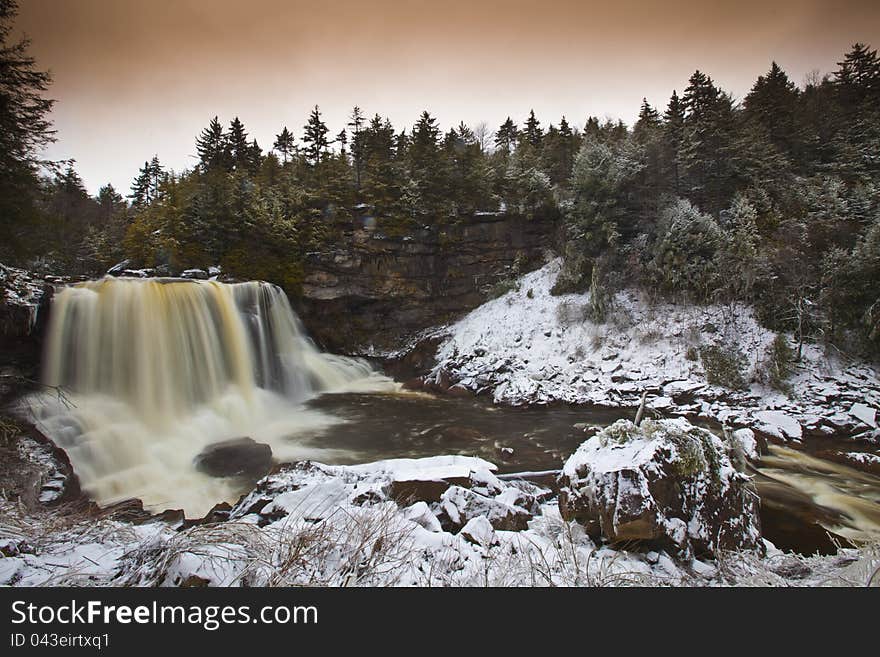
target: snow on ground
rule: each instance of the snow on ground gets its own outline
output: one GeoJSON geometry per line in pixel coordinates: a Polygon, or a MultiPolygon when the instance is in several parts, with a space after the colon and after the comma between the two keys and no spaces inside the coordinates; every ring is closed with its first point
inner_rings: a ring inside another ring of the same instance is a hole
{"type": "MultiPolygon", "coordinates": [[[[389,500],[389,486],[396,480],[435,476],[449,467],[443,457],[348,467],[303,463],[267,477],[234,508],[228,521],[182,528],[158,521],[138,525],[118,520],[64,515],[63,511],[44,510],[28,515],[16,504],[0,500],[0,585],[34,586],[39,585],[237,586],[241,585],[486,586],[573,585],[604,586],[645,585],[774,585],[778,586],[863,585],[880,562],[880,554],[872,550],[844,550],[832,557],[802,557],[777,551],[768,543],[768,557],[746,552],[712,562],[677,562],[664,552],[630,553],[595,544],[577,523],[562,521],[555,499],[540,504],[524,532],[497,529],[485,515],[472,516],[458,531],[441,529],[441,506],[420,501],[410,505],[389,500]]],[[[470,474],[475,491],[510,500],[523,494],[523,482],[501,482],[491,472],[486,463],[474,458],[470,474]]]]}
{"type": "Polygon", "coordinates": [[[475,309],[448,330],[448,336],[437,351],[437,365],[427,380],[439,383],[445,376],[466,389],[492,394],[496,402],[516,405],[561,402],[607,406],[636,406],[643,392],[648,392],[648,407],[658,411],[707,417],[736,426],[751,426],[784,439],[800,440],[804,430],[825,433],[859,434],[865,441],[880,442],[880,432],[876,428],[876,409],[880,408],[880,382],[877,368],[867,363],[849,363],[815,345],[805,345],[803,361],[790,379],[790,397],[758,382],[765,368],[766,353],[776,334],[760,326],[750,308],[743,306],[700,306],[648,301],[631,289],[616,294],[608,321],[600,324],[588,320],[589,294],[550,295],[562,261],[557,259],[521,278],[514,290],[475,309]],[[698,353],[702,346],[736,343],[746,359],[746,381],[753,381],[747,391],[733,391],[708,384],[698,353]]]}

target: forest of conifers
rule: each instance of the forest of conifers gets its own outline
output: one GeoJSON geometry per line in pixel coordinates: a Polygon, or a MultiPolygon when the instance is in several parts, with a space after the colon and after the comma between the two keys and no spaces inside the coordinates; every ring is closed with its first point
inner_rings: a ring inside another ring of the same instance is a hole
{"type": "Polygon", "coordinates": [[[183,268],[217,265],[233,277],[269,279],[296,294],[306,253],[342,246],[341,235],[357,226],[369,227],[377,238],[400,239],[419,230],[443,232],[450,223],[472,221],[483,212],[558,222],[558,246],[565,263],[556,292],[593,290],[592,310],[600,315],[616,289],[634,285],[654,295],[694,302],[753,303],[765,324],[846,349],[877,349],[880,339],[880,59],[871,47],[856,43],[829,76],[814,75],[798,87],[775,62],[740,101],[700,70],[659,109],[643,101],[636,125],[590,117],[583,122],[530,115],[519,126],[509,118],[499,127],[457,125],[445,131],[426,110],[409,130],[398,130],[385,118],[354,108],[346,125],[328,128],[317,105],[300,129],[281,126],[273,145],[256,143],[240,120],[210,119],[194,143],[199,162],[192,169],[174,173],[150,153],[129,191],[105,186],[90,197],[72,162],[46,163],[38,159],[39,147],[52,140],[48,77],[27,54],[27,42],[9,43],[10,23],[5,15],[2,30],[5,84],[0,205],[3,221],[0,261],[44,272],[95,275],[127,257],[133,266],[183,268]]]}

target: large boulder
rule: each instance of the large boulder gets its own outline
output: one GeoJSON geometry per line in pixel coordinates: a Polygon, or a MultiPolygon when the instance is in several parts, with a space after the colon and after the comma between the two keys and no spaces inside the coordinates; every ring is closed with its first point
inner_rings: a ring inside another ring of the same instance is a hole
{"type": "Polygon", "coordinates": [[[250,477],[260,477],[268,473],[272,466],[272,450],[268,445],[255,442],[252,438],[243,437],[215,443],[208,446],[195,458],[195,465],[197,469],[209,475],[219,477],[241,476],[250,477]]]}
{"type": "Polygon", "coordinates": [[[683,557],[717,554],[721,550],[762,549],[758,496],[750,477],[734,468],[731,458],[734,448],[709,431],[694,426],[681,418],[654,421],[646,420],[639,427],[627,420],[619,420],[582,444],[566,463],[560,476],[559,508],[564,519],[580,521],[594,537],[604,537],[612,542],[637,542],[670,550],[683,557]]]}

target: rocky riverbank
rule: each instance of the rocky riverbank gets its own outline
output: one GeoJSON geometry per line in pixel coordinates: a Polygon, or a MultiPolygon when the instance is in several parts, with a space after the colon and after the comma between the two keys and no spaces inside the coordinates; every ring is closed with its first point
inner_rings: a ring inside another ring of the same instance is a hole
{"type": "Polygon", "coordinates": [[[233,506],[219,506],[201,520],[189,520],[171,511],[151,516],[130,503],[104,509],[85,504],[23,506],[12,499],[0,500],[0,584],[12,585],[252,586],[256,585],[477,586],[775,585],[780,586],[864,585],[880,563],[880,554],[872,547],[845,549],[830,557],[804,557],[779,551],[761,538],[748,480],[737,473],[732,455],[743,448],[739,438],[726,443],[680,420],[638,428],[630,423],[617,424],[589,439],[564,467],[562,498],[548,488],[521,479],[497,477],[494,465],[478,458],[455,456],[392,460],[354,466],[330,466],[309,462],[280,466],[233,506]],[[738,495],[703,495],[704,491],[734,486],[738,495]],[[622,482],[637,483],[642,476],[645,486],[629,485],[624,496],[622,482]],[[675,495],[682,496],[682,503],[667,507],[675,495]]]}
{"type": "Polygon", "coordinates": [[[760,326],[746,306],[691,306],[649,301],[633,290],[617,293],[605,322],[590,320],[590,294],[550,295],[560,264],[556,260],[520,279],[510,292],[481,306],[456,323],[433,334],[400,360],[434,361],[429,374],[411,384],[433,390],[490,395],[496,403],[523,405],[562,403],[608,407],[636,407],[645,394],[648,409],[659,416],[675,415],[710,420],[735,428],[747,427],[772,440],[800,442],[809,437],[841,438],[854,447],[853,465],[874,464],[880,436],[877,423],[880,406],[880,376],[876,365],[809,344],[803,345],[803,356],[780,387],[771,386],[771,350],[777,335],[760,326]],[[717,384],[719,359],[737,385],[730,387],[717,384]],[[727,362],[709,355],[730,354],[727,362]]]}

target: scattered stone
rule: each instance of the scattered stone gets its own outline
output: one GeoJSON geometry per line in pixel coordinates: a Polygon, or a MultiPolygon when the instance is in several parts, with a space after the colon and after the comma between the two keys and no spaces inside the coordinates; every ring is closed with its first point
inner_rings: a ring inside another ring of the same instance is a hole
{"type": "Polygon", "coordinates": [[[438,532],[442,531],[440,523],[426,502],[420,501],[404,509],[404,517],[416,523],[428,531],[433,532],[438,532]]]}
{"type": "Polygon", "coordinates": [[[447,531],[459,530],[472,519],[481,516],[485,517],[494,529],[514,531],[526,529],[533,514],[521,505],[530,505],[535,501],[525,493],[510,488],[511,495],[493,497],[459,486],[452,486],[444,493],[438,506],[438,515],[441,525],[447,531]]]}
{"type": "Polygon", "coordinates": [[[877,428],[876,414],[876,410],[862,403],[854,403],[850,409],[849,414],[858,419],[858,420],[872,428],[877,428]]]}
{"type": "Polygon", "coordinates": [[[775,410],[757,411],[754,415],[757,424],[756,428],[765,433],[783,440],[801,440],[803,433],[802,427],[798,421],[790,415],[784,412],[775,410]]]}
{"type": "Polygon", "coordinates": [[[486,517],[482,516],[477,516],[468,521],[459,533],[464,539],[474,544],[487,548],[500,542],[492,525],[486,517]]]}

